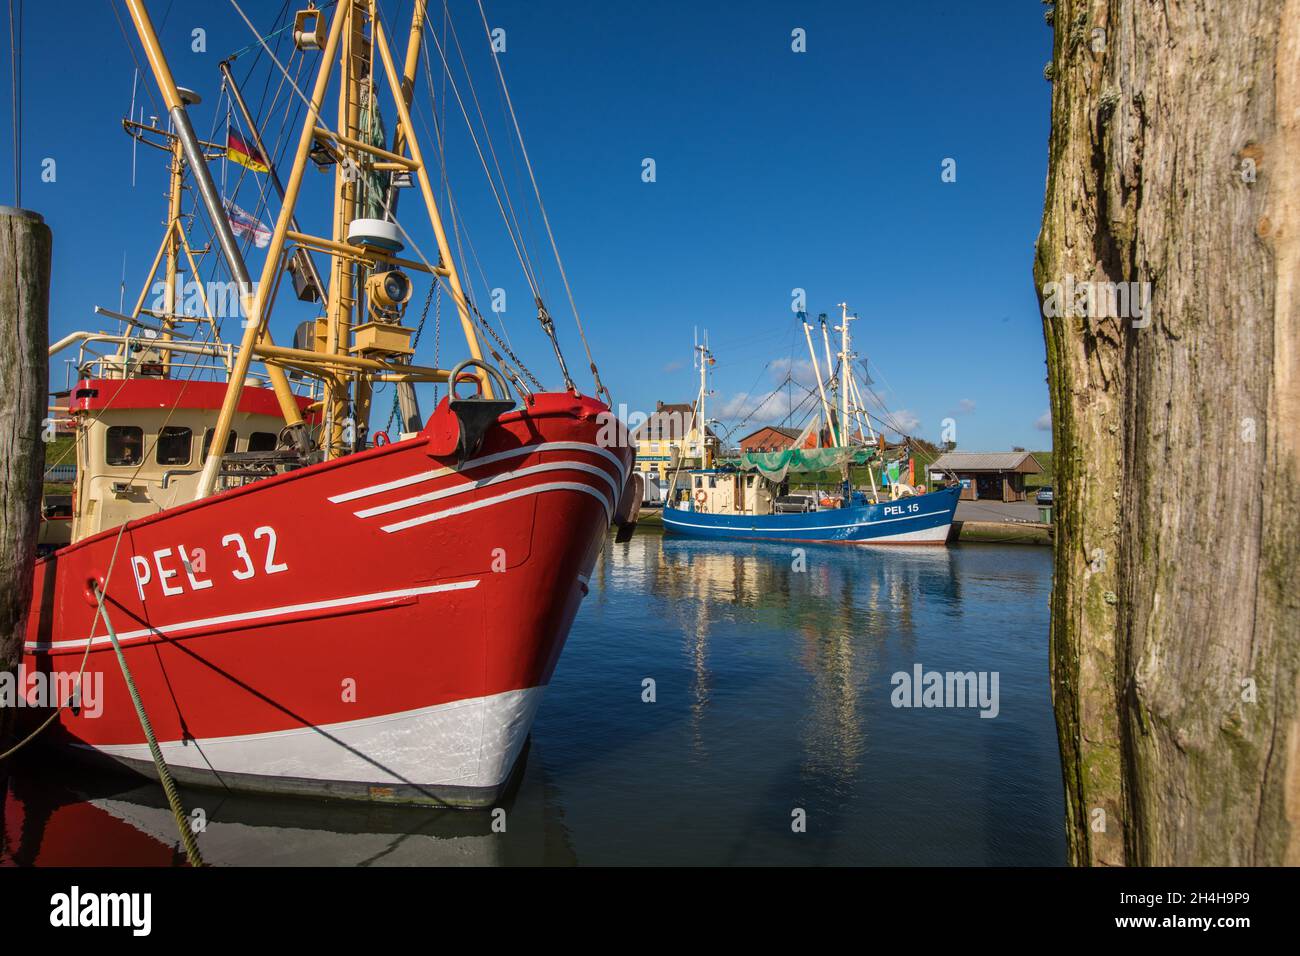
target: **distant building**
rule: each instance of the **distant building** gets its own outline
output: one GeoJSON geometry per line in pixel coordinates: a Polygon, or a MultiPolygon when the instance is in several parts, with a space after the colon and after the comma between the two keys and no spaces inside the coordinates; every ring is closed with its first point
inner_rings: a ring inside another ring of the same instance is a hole
{"type": "Polygon", "coordinates": [[[950,451],[943,454],[927,468],[930,483],[934,484],[952,479],[961,481],[963,488],[960,496],[961,500],[997,500],[1009,502],[1026,500],[1024,476],[1028,474],[1040,474],[1044,470],[1032,453],[1021,451],[1001,453],[975,453],[950,451]]]}
{"type": "Polygon", "coordinates": [[[782,451],[791,447],[801,434],[801,430],[790,428],[774,426],[765,426],[739,439],[740,452],[769,452],[782,451]]]}
{"type": "Polygon", "coordinates": [[[657,472],[661,479],[670,480],[675,469],[712,467],[719,456],[720,441],[711,428],[702,428],[694,413],[695,404],[666,404],[660,401],[645,423],[632,432],[637,451],[637,465],[642,471],[657,472]]]}

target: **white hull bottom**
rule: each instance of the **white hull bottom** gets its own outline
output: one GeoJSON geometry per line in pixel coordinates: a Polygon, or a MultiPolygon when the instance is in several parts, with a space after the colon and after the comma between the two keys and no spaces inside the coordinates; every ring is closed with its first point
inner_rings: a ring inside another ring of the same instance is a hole
{"type": "Polygon", "coordinates": [[[937,527],[873,538],[849,543],[870,545],[875,544],[942,544],[947,541],[952,524],[946,524],[937,527]]]}
{"type": "MultiPolygon", "coordinates": [[[[218,784],[232,789],[426,804],[489,805],[506,785],[525,742],[545,688],[537,687],[468,699],[405,712],[319,726],[240,736],[160,742],[162,754],[174,776],[182,783],[218,784]]],[[[85,750],[138,770],[153,773],[147,744],[96,746],[78,745],[85,750]]]]}

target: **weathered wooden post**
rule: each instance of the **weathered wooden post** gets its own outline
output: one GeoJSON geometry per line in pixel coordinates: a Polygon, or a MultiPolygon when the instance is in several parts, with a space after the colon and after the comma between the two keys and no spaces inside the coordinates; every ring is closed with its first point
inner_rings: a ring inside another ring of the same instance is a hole
{"type": "Polygon", "coordinates": [[[1056,527],[1051,664],[1067,801],[1069,857],[1077,864],[1229,865],[1300,864],[1300,532],[1300,50],[1300,0],[1239,0],[1233,3],[1058,0],[1050,14],[1055,28],[1049,172],[1035,272],[1044,318],[1056,461],[1056,527]]]}
{"type": "MultiPolygon", "coordinates": [[[[15,669],[21,656],[23,627],[31,597],[31,580],[40,515],[45,445],[41,437],[48,406],[48,315],[52,233],[39,214],[12,207],[0,206],[0,346],[5,352],[0,358],[0,623],[0,672],[15,669]]],[[[0,706],[0,742],[7,738],[12,728],[14,708],[0,706]]]]}

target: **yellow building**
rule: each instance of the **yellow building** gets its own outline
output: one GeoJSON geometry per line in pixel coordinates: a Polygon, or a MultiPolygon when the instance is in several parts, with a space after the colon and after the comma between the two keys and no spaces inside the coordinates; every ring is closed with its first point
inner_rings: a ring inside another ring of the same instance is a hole
{"type": "Polygon", "coordinates": [[[720,443],[713,431],[696,420],[693,404],[666,404],[660,401],[645,423],[633,431],[632,437],[636,444],[638,467],[644,472],[654,475],[665,481],[671,480],[675,469],[712,468],[719,454],[720,443]]]}

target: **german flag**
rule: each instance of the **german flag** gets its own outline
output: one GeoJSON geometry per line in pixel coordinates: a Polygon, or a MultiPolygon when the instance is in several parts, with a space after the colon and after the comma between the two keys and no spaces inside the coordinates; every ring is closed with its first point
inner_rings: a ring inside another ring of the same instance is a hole
{"type": "Polygon", "coordinates": [[[227,156],[230,160],[258,173],[269,173],[269,167],[259,151],[246,142],[242,136],[234,129],[229,129],[227,139],[227,156]]]}

